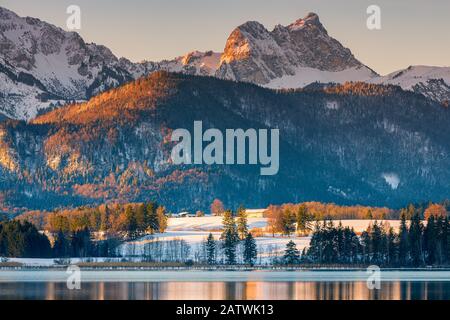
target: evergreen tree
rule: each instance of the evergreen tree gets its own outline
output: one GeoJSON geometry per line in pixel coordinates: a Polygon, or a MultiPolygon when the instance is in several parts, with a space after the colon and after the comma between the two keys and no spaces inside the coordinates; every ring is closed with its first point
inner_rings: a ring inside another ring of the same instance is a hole
{"type": "Polygon", "coordinates": [[[0,256],[11,257],[36,258],[45,258],[51,256],[51,247],[47,236],[40,234],[34,225],[28,222],[22,222],[15,220],[0,223],[0,256]]]}
{"type": "Polygon", "coordinates": [[[319,263],[323,261],[323,242],[324,244],[323,234],[321,226],[319,222],[316,222],[315,226],[314,231],[311,238],[309,247],[307,251],[307,255],[310,260],[314,262],[318,262],[319,263]]]}
{"type": "Polygon", "coordinates": [[[86,227],[85,229],[77,231],[72,234],[71,241],[72,256],[77,257],[87,257],[91,255],[92,251],[93,244],[92,244],[90,236],[90,232],[86,227]]]}
{"type": "Polygon", "coordinates": [[[111,228],[111,224],[109,220],[110,214],[110,210],[108,206],[106,205],[105,204],[104,210],[101,211],[101,218],[100,231],[107,231],[111,228]]]}
{"type": "Polygon", "coordinates": [[[395,230],[391,227],[388,232],[386,242],[387,240],[387,261],[386,261],[388,265],[397,265],[398,261],[398,238],[394,231],[395,230]]]}
{"type": "Polygon", "coordinates": [[[146,228],[146,208],[144,204],[141,204],[137,206],[135,215],[136,227],[138,233],[141,234],[145,232],[146,228]]]}
{"type": "Polygon", "coordinates": [[[60,258],[69,257],[71,252],[70,243],[67,238],[65,234],[61,231],[58,231],[57,235],[56,233],[53,249],[53,256],[56,257],[60,258]]]}
{"type": "Polygon", "coordinates": [[[161,206],[159,206],[156,211],[157,220],[158,230],[160,233],[164,233],[167,227],[168,223],[168,219],[165,212],[165,207],[161,206]]]}
{"type": "Polygon", "coordinates": [[[296,215],[292,213],[292,212],[289,208],[282,213],[281,230],[284,235],[290,236],[295,230],[296,215]]]}
{"type": "Polygon", "coordinates": [[[365,263],[370,263],[371,257],[371,243],[370,232],[369,234],[370,228],[369,230],[363,231],[361,234],[362,254],[362,262],[365,263]]]}
{"type": "Polygon", "coordinates": [[[159,225],[157,213],[157,207],[156,203],[150,201],[147,205],[147,222],[146,224],[148,231],[152,234],[159,231],[159,225]]]}
{"type": "Polygon", "coordinates": [[[336,237],[337,233],[332,220],[327,221],[324,221],[324,226],[322,232],[322,239],[324,239],[322,258],[323,256],[323,262],[328,263],[333,263],[337,261],[338,254],[337,250],[337,239],[336,237]]]}
{"type": "Polygon", "coordinates": [[[244,241],[244,253],[243,251],[244,258],[244,262],[249,265],[253,266],[255,261],[257,258],[257,247],[256,242],[251,233],[247,233],[246,237],[244,241]]]}
{"type": "Polygon", "coordinates": [[[216,263],[216,241],[215,241],[213,236],[212,233],[209,233],[205,246],[206,246],[206,253],[207,263],[210,265],[212,265],[216,263]]]}
{"type": "Polygon", "coordinates": [[[409,235],[409,243],[410,247],[411,263],[415,266],[421,266],[425,263],[424,258],[422,246],[423,245],[422,238],[423,226],[418,213],[415,213],[411,220],[410,224],[409,235]]]}
{"type": "Polygon", "coordinates": [[[300,259],[300,255],[295,243],[291,240],[286,245],[285,253],[283,258],[285,263],[289,265],[295,264],[299,263],[300,259]]]}
{"type": "Polygon", "coordinates": [[[371,263],[378,264],[382,264],[382,255],[383,257],[382,248],[383,236],[381,227],[379,226],[377,221],[376,220],[370,229],[369,238],[370,236],[370,245],[371,259],[371,263]]]}
{"type": "Polygon", "coordinates": [[[137,229],[137,223],[134,210],[133,209],[131,205],[128,205],[125,210],[126,224],[126,231],[131,239],[134,239],[137,235],[136,231],[137,229]]]}
{"type": "Polygon", "coordinates": [[[417,212],[417,211],[414,205],[413,204],[409,204],[409,205],[406,210],[406,218],[410,220],[413,219],[413,218],[417,212]]]}
{"type": "Polygon", "coordinates": [[[401,220],[400,224],[399,233],[398,258],[399,264],[402,266],[406,266],[409,264],[410,258],[409,235],[409,231],[407,226],[406,219],[407,214],[406,210],[402,212],[401,216],[401,220]]]}
{"type": "Polygon", "coordinates": [[[311,231],[311,225],[312,217],[309,213],[307,208],[305,204],[301,204],[298,209],[296,214],[297,232],[300,234],[305,234],[310,231],[311,231]]]}
{"type": "Polygon", "coordinates": [[[423,239],[424,243],[424,248],[426,253],[425,260],[428,265],[433,265],[439,260],[438,255],[439,246],[438,237],[438,233],[437,229],[438,225],[436,225],[434,215],[429,215],[426,226],[424,229],[424,235],[423,239]]]}
{"type": "Polygon", "coordinates": [[[240,240],[244,240],[246,237],[248,233],[247,214],[245,208],[241,206],[238,210],[237,213],[237,230],[240,240]]]}
{"type": "Polygon", "coordinates": [[[442,259],[444,264],[450,264],[450,222],[448,218],[449,217],[445,217],[443,222],[442,229],[442,233],[440,238],[441,242],[442,250],[442,254],[443,258],[442,259]]]}
{"type": "Polygon", "coordinates": [[[221,240],[223,240],[223,246],[225,258],[227,264],[236,264],[236,247],[239,240],[237,230],[236,223],[231,211],[227,209],[224,213],[222,222],[223,224],[223,231],[221,236],[221,240]]]}

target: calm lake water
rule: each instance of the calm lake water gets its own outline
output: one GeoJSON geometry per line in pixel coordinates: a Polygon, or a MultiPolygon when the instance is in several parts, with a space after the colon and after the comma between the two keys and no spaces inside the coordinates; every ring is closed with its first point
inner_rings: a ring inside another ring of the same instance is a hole
{"type": "Polygon", "coordinates": [[[63,271],[0,271],[0,299],[63,299],[122,300],[156,300],[197,299],[202,300],[251,299],[273,300],[277,299],[300,300],[365,300],[372,299],[405,300],[417,299],[424,300],[450,300],[450,272],[446,271],[421,272],[413,271],[383,271],[380,290],[369,290],[366,283],[367,275],[364,271],[255,271],[248,272],[224,271],[82,271],[81,290],[69,290],[66,284],[67,274],[63,271]]]}

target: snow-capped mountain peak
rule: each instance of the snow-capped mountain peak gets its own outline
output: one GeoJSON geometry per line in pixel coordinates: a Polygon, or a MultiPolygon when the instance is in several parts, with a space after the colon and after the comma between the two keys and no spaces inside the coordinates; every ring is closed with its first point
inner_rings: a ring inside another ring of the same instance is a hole
{"type": "Polygon", "coordinates": [[[0,103],[1,111],[11,118],[28,119],[33,118],[39,111],[70,100],[81,100],[86,99],[93,95],[132,79],[128,71],[122,69],[117,58],[107,47],[91,43],[87,44],[76,32],[68,32],[35,18],[21,17],[6,9],[0,7],[0,38],[2,49],[0,55],[0,70],[1,88],[0,103]]]}
{"type": "Polygon", "coordinates": [[[450,101],[450,67],[443,67],[418,65],[416,66],[410,66],[405,69],[393,72],[385,76],[374,78],[369,82],[380,84],[391,84],[400,86],[402,89],[416,92],[436,101],[441,102],[450,101]]]}
{"type": "Polygon", "coordinates": [[[284,79],[288,79],[288,83],[297,87],[325,78],[331,73],[333,79],[339,79],[337,75],[333,77],[335,72],[351,73],[355,76],[351,80],[366,80],[377,75],[373,71],[366,67],[354,57],[350,50],[344,47],[336,40],[329,36],[326,30],[321,23],[317,14],[309,13],[306,17],[298,20],[287,26],[277,25],[272,31],[268,31],[264,26],[257,22],[248,22],[235,29],[228,38],[217,75],[218,77],[235,80],[251,82],[270,87],[284,87],[284,79]],[[315,72],[303,72],[310,69],[315,72]],[[295,86],[295,81],[300,85],[295,86]],[[347,72],[350,68],[353,72],[347,72]]]}

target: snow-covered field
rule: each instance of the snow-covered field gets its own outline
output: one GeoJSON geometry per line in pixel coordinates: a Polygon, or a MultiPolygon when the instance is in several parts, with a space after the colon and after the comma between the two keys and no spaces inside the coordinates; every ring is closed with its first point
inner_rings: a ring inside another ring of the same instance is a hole
{"type": "MultiPolygon", "coordinates": [[[[162,251],[166,252],[173,249],[166,248],[169,241],[183,240],[190,247],[189,254],[189,258],[194,260],[203,254],[203,245],[209,233],[212,233],[216,241],[220,238],[222,223],[222,217],[211,216],[205,217],[196,217],[174,218],[169,219],[167,231],[165,233],[145,236],[139,239],[125,243],[118,249],[122,256],[138,256],[148,252],[158,246],[163,246],[162,251]]],[[[256,241],[259,253],[258,258],[258,262],[262,263],[269,262],[270,259],[281,256],[284,252],[287,243],[292,240],[296,243],[298,250],[302,250],[309,245],[310,237],[283,236],[279,235],[272,236],[267,228],[267,218],[248,218],[249,229],[262,228],[265,232],[263,237],[256,237],[256,241]]],[[[342,225],[354,228],[355,232],[360,233],[364,231],[375,220],[341,220],[342,225]]],[[[399,220],[387,220],[383,222],[397,230],[399,226],[399,220]]]]}
{"type": "MultiPolygon", "coordinates": [[[[204,217],[196,217],[174,218],[169,218],[167,231],[219,231],[222,227],[222,217],[218,216],[206,216],[204,217]]],[[[360,233],[367,229],[370,223],[372,223],[376,220],[341,220],[342,225],[352,227],[354,228],[355,232],[360,233]]],[[[265,228],[267,225],[267,218],[248,218],[249,229],[258,228],[265,228]]],[[[397,231],[400,224],[400,220],[384,220],[383,223],[387,223],[397,231]]],[[[337,220],[333,222],[337,225],[340,222],[337,220]]],[[[377,221],[381,223],[381,220],[377,221]]]]}
{"type": "MultiPolygon", "coordinates": [[[[135,257],[142,255],[148,250],[155,250],[156,248],[162,252],[173,252],[181,249],[173,247],[176,240],[183,240],[189,247],[188,257],[193,260],[199,259],[204,253],[203,244],[210,232],[214,235],[215,240],[219,240],[222,226],[222,217],[209,216],[205,217],[169,218],[168,227],[166,233],[151,235],[147,235],[134,241],[126,242],[119,247],[119,252],[124,256],[128,258],[135,257]]],[[[258,249],[258,263],[265,263],[276,257],[281,256],[284,252],[286,244],[291,240],[296,243],[298,250],[302,250],[309,245],[310,237],[299,237],[293,236],[289,237],[278,235],[273,236],[266,230],[267,224],[267,218],[248,218],[249,229],[260,228],[265,231],[264,236],[256,238],[258,249]]],[[[14,262],[19,262],[28,266],[51,266],[57,264],[54,259],[37,259],[11,258],[7,261],[14,262]]],[[[366,229],[373,220],[342,220],[342,225],[354,228],[355,232],[360,233],[366,229]]],[[[387,223],[396,230],[398,230],[400,220],[387,220],[383,223],[387,223]]],[[[112,261],[116,259],[96,258],[90,258],[91,261],[112,261]]],[[[72,258],[70,263],[76,263],[82,260],[78,258],[72,258]]],[[[242,248],[238,247],[238,255],[239,255],[242,248]]]]}
{"type": "MultiPolygon", "coordinates": [[[[172,250],[169,246],[169,241],[183,240],[190,248],[188,255],[190,259],[195,260],[204,255],[204,250],[203,245],[210,231],[167,231],[166,233],[145,236],[135,241],[131,241],[124,244],[118,249],[122,256],[137,256],[147,254],[152,250],[161,250],[161,252],[168,252],[172,250]]],[[[258,249],[258,262],[262,263],[267,262],[272,258],[283,254],[287,243],[292,240],[296,243],[297,247],[300,251],[309,244],[310,237],[286,237],[278,236],[274,237],[268,236],[263,237],[257,237],[256,241],[258,249]]],[[[215,240],[219,240],[221,232],[211,232],[215,240]]],[[[238,246],[238,257],[239,251],[243,249],[238,246]]]]}
{"type": "MultiPolygon", "coordinates": [[[[203,217],[193,217],[173,218],[169,218],[168,225],[168,231],[200,231],[198,230],[207,231],[211,230],[216,231],[222,229],[222,217],[218,216],[207,216],[203,217]]],[[[248,218],[248,224],[250,229],[257,228],[262,228],[266,227],[267,223],[267,218],[248,218]]]]}

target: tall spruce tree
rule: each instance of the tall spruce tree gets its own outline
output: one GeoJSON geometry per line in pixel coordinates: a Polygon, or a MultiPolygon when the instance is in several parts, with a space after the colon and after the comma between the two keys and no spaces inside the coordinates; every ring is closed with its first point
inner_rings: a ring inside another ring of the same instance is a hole
{"type": "Polygon", "coordinates": [[[397,265],[398,261],[398,238],[394,231],[395,230],[391,227],[388,231],[387,236],[386,243],[387,241],[387,259],[386,261],[388,265],[397,265]]]}
{"type": "Polygon", "coordinates": [[[309,213],[307,208],[305,204],[301,204],[298,209],[296,215],[297,233],[301,235],[307,233],[312,230],[311,229],[311,225],[312,217],[309,213]]]}
{"type": "Polygon", "coordinates": [[[212,233],[209,233],[205,244],[206,254],[206,259],[208,264],[211,265],[215,264],[216,262],[216,241],[215,241],[213,236],[212,233]]]}
{"type": "Polygon", "coordinates": [[[144,204],[141,204],[137,206],[135,214],[136,226],[136,230],[138,234],[141,234],[145,232],[146,228],[146,208],[144,204]]]}
{"type": "Polygon", "coordinates": [[[166,215],[166,210],[164,206],[158,206],[158,208],[156,210],[156,216],[157,222],[158,232],[163,233],[164,233],[168,225],[168,219],[166,215]]]}
{"type": "Polygon", "coordinates": [[[383,238],[382,229],[376,220],[373,225],[369,234],[369,235],[371,239],[370,243],[371,259],[371,263],[378,264],[382,264],[382,255],[383,257],[382,246],[383,238]]]}
{"type": "Polygon", "coordinates": [[[421,266],[425,264],[422,244],[423,246],[423,233],[422,235],[423,229],[423,225],[420,219],[419,213],[416,212],[411,219],[409,233],[409,242],[410,248],[411,262],[413,266],[421,266]]]}
{"type": "Polygon", "coordinates": [[[436,224],[434,215],[430,215],[428,218],[426,227],[424,229],[424,233],[423,238],[425,253],[426,251],[425,262],[429,265],[434,265],[439,260],[438,255],[439,246],[438,237],[438,232],[437,227],[440,226],[436,224]]]}
{"type": "Polygon", "coordinates": [[[247,214],[245,209],[242,205],[237,211],[237,231],[240,239],[243,240],[245,239],[248,233],[247,214]]]}
{"type": "Polygon", "coordinates": [[[289,208],[282,213],[281,230],[283,234],[289,236],[295,231],[296,216],[289,208]]]}
{"type": "Polygon", "coordinates": [[[401,219],[398,239],[399,237],[398,252],[398,261],[401,266],[406,266],[409,264],[410,260],[409,234],[409,231],[406,220],[407,215],[406,210],[404,210],[401,215],[401,219]]]}
{"type": "Polygon", "coordinates": [[[71,252],[70,243],[65,234],[60,230],[56,235],[54,240],[53,251],[53,256],[58,258],[62,258],[69,257],[71,252]]]}
{"type": "Polygon", "coordinates": [[[157,204],[154,202],[150,202],[148,203],[147,204],[147,223],[146,223],[148,231],[152,234],[159,231],[159,225],[157,211],[157,204]]]}
{"type": "Polygon", "coordinates": [[[126,230],[130,238],[133,239],[137,236],[137,223],[136,219],[135,212],[131,205],[128,205],[125,210],[126,224],[126,230]]]}
{"type": "Polygon", "coordinates": [[[237,231],[236,223],[232,213],[229,209],[223,213],[224,214],[222,222],[223,226],[223,231],[221,237],[222,242],[223,240],[223,247],[225,258],[225,263],[231,265],[236,263],[236,248],[239,238],[237,231]]]}
{"type": "Polygon", "coordinates": [[[251,233],[247,233],[246,237],[244,241],[244,250],[243,254],[244,260],[245,263],[250,265],[253,266],[257,258],[257,247],[256,242],[251,233]]]}

